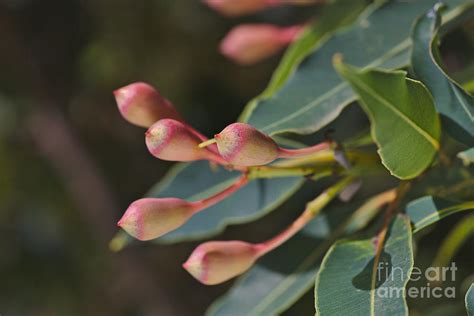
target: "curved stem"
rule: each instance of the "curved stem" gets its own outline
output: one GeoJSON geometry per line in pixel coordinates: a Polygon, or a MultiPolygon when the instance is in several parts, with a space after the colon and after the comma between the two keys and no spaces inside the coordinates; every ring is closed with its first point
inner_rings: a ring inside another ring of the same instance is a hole
{"type": "Polygon", "coordinates": [[[228,187],[222,191],[214,195],[209,197],[192,203],[194,210],[194,212],[198,212],[219,202],[223,200],[231,195],[249,182],[247,174],[243,174],[238,180],[228,187]]]}
{"type": "Polygon", "coordinates": [[[331,147],[331,142],[323,142],[313,146],[297,149],[291,149],[279,148],[279,157],[282,158],[290,158],[306,156],[326,149],[330,149],[331,147]]]}
{"type": "Polygon", "coordinates": [[[265,254],[278,247],[292,237],[304,227],[309,222],[331,201],[346,187],[354,181],[353,177],[350,176],[343,179],[323,192],[313,200],[307,204],[306,208],[302,214],[286,229],[277,236],[262,243],[255,245],[258,257],[262,256],[265,254]]]}

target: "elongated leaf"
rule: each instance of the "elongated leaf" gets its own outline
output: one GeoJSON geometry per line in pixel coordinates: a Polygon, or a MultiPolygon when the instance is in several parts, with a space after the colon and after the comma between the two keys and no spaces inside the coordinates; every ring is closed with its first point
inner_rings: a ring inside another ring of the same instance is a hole
{"type": "MultiPolygon", "coordinates": [[[[275,208],[295,192],[303,183],[302,178],[290,178],[268,179],[254,180],[228,198],[217,204],[193,216],[188,222],[178,229],[156,240],[160,243],[169,243],[199,239],[220,233],[227,225],[247,222],[263,216],[275,208]]],[[[215,171],[211,170],[208,162],[202,161],[189,164],[179,164],[168,173],[167,177],[149,192],[146,196],[153,197],[176,197],[191,201],[207,197],[229,186],[240,174],[236,172],[230,172],[221,168],[215,171]]]]}
{"type": "Polygon", "coordinates": [[[459,153],[456,156],[462,160],[464,165],[467,166],[474,162],[474,148],[471,148],[467,150],[459,153]]]}
{"type": "Polygon", "coordinates": [[[425,196],[410,202],[406,207],[406,212],[412,221],[415,233],[428,226],[442,219],[447,216],[463,211],[474,209],[474,201],[460,203],[458,202],[454,202],[443,199],[430,196],[425,196]]]}
{"type": "Polygon", "coordinates": [[[386,168],[395,176],[402,179],[409,179],[417,176],[429,166],[439,146],[440,128],[438,117],[434,107],[432,99],[427,90],[420,82],[406,78],[406,71],[361,70],[345,64],[337,57],[334,64],[338,72],[347,80],[358,95],[362,107],[368,115],[371,122],[371,133],[379,148],[378,152],[386,168]]]}
{"type": "Polygon", "coordinates": [[[438,33],[441,22],[440,5],[437,5],[418,20],[413,31],[413,41],[412,66],[416,75],[428,88],[432,93],[437,111],[442,114],[444,124],[447,131],[454,137],[460,141],[468,145],[474,145],[474,98],[459,85],[448,76],[441,66],[440,54],[438,50],[439,40],[438,33]]]}
{"type": "Polygon", "coordinates": [[[468,290],[465,297],[465,301],[466,309],[468,316],[474,316],[474,284],[471,284],[471,285],[468,290]]]}
{"type": "Polygon", "coordinates": [[[332,204],[298,234],[286,243],[260,260],[250,271],[240,278],[228,293],[209,308],[207,315],[211,316],[220,315],[224,316],[231,315],[235,316],[242,315],[248,316],[273,315],[279,314],[288,308],[314,285],[314,276],[318,268],[321,258],[334,240],[344,233],[351,233],[363,228],[377,213],[373,208],[379,208],[389,200],[385,192],[369,200],[373,203],[364,203],[365,198],[342,206],[341,202],[332,204]],[[356,206],[361,207],[350,216],[356,206]],[[379,200],[378,206],[374,203],[375,199],[379,200]],[[356,222],[352,225],[347,224],[356,222]]]}
{"type": "Polygon", "coordinates": [[[315,305],[317,314],[322,316],[329,315],[408,315],[408,309],[403,295],[413,264],[412,236],[409,220],[402,216],[398,216],[391,224],[384,248],[379,260],[374,258],[376,246],[373,239],[349,241],[340,241],[334,244],[326,254],[316,278],[315,295],[315,305]]]}
{"type": "MultiPolygon", "coordinates": [[[[249,112],[258,102],[271,96],[283,86],[288,79],[294,72],[299,63],[320,43],[328,36],[337,30],[353,23],[367,5],[368,1],[364,0],[335,0],[328,3],[323,9],[320,16],[314,23],[307,27],[304,32],[295,43],[290,46],[281,60],[280,64],[275,71],[266,89],[258,96],[250,101],[246,108],[249,112]]],[[[245,110],[240,117],[244,118],[247,116],[247,113],[245,110]]]]}
{"type": "MultiPolygon", "coordinates": [[[[331,61],[334,54],[342,52],[347,62],[360,67],[378,67],[386,69],[392,69],[406,66],[409,61],[411,44],[410,33],[412,25],[417,17],[431,8],[438,0],[399,1],[393,0],[380,5],[380,1],[366,9],[353,26],[337,33],[311,53],[300,65],[297,70],[280,90],[270,98],[249,104],[242,119],[267,133],[272,134],[285,132],[310,133],[318,130],[335,119],[346,105],[355,100],[355,95],[347,84],[337,75],[332,66],[331,61]]],[[[450,10],[446,14],[446,21],[452,20],[461,13],[457,9],[460,4],[469,3],[469,0],[446,0],[450,10]]]]}

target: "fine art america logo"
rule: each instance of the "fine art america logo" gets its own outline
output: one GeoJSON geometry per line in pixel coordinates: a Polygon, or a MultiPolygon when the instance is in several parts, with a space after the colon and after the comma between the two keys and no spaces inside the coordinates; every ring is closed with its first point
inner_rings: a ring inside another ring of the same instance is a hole
{"type": "Polygon", "coordinates": [[[455,281],[455,275],[458,268],[454,262],[448,267],[429,267],[423,271],[419,267],[414,267],[407,277],[401,267],[389,267],[387,262],[380,262],[377,268],[378,282],[381,286],[377,288],[376,293],[378,297],[383,298],[405,297],[416,298],[455,298],[455,287],[444,287],[438,286],[441,282],[450,281],[455,281]],[[423,277],[427,283],[423,286],[411,286],[406,288],[395,286],[408,279],[410,281],[420,281],[423,277]]]}

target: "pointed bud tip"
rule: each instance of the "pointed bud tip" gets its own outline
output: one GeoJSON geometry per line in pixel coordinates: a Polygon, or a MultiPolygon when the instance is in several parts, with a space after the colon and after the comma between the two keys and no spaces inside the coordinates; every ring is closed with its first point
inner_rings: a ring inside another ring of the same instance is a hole
{"type": "Polygon", "coordinates": [[[258,257],[258,254],[253,244],[240,241],[214,241],[204,243],[198,246],[193,252],[183,266],[192,276],[200,282],[207,285],[213,285],[221,283],[241,274],[250,268],[258,257]]]}

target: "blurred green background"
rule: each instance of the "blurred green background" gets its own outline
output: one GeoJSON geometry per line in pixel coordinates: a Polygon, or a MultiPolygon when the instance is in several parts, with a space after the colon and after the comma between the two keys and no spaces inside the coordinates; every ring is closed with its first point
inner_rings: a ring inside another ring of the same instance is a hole
{"type": "MultiPolygon", "coordinates": [[[[203,287],[180,267],[197,243],[168,246],[140,244],[119,253],[111,253],[107,244],[117,230],[116,223],[130,202],[138,198],[160,179],[171,164],[154,159],[145,148],[143,130],[126,123],[117,112],[112,91],[133,81],[145,81],[154,85],[175,104],[189,122],[208,135],[212,135],[236,119],[246,102],[263,90],[278,62],[279,55],[252,67],[237,66],[217,53],[218,42],[234,24],[245,22],[266,22],[287,25],[303,21],[318,9],[279,7],[246,18],[226,19],[195,0],[138,0],[0,0],[0,233],[0,312],[1,316],[18,315],[202,315],[207,306],[230,286],[203,287]]],[[[278,212],[247,227],[245,236],[239,229],[230,228],[225,237],[253,239],[257,233],[271,235],[286,222],[290,215],[278,212]]],[[[450,36],[450,42],[472,43],[473,32],[466,32],[467,27],[450,36]]],[[[311,314],[311,294],[300,305],[311,314]]],[[[454,68],[461,68],[455,63],[460,58],[445,53],[454,68]]],[[[296,311],[288,314],[302,315],[296,311]]]]}

